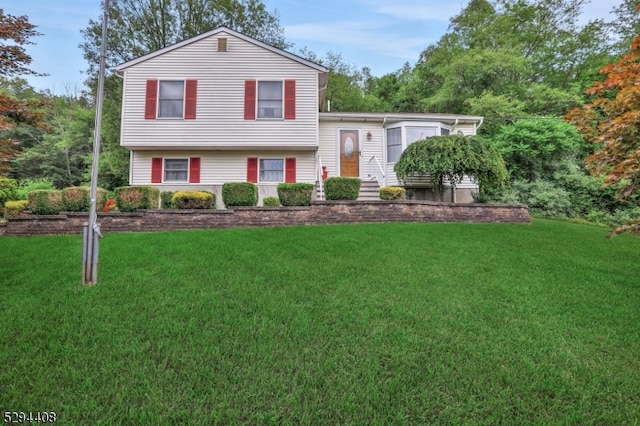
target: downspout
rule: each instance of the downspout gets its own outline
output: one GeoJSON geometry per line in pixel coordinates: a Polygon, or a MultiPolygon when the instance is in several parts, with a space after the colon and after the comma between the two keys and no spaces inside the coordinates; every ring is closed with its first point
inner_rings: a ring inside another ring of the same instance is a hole
{"type": "Polygon", "coordinates": [[[386,167],[387,161],[387,152],[386,148],[387,144],[386,135],[386,125],[387,115],[386,112],[383,118],[382,134],[383,150],[383,163],[382,167],[384,168],[384,180],[383,185],[387,187],[387,178],[388,180],[386,167]]]}
{"type": "Polygon", "coordinates": [[[479,124],[473,126],[476,128],[474,129],[476,134],[477,134],[477,130],[481,127],[484,121],[484,117],[481,117],[480,120],[479,124]]]}

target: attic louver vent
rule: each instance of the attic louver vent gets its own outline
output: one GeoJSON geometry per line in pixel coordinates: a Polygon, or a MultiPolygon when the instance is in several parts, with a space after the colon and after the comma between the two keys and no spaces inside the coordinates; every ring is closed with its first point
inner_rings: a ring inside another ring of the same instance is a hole
{"type": "Polygon", "coordinates": [[[227,50],[227,38],[218,38],[218,52],[226,52],[227,50]]]}

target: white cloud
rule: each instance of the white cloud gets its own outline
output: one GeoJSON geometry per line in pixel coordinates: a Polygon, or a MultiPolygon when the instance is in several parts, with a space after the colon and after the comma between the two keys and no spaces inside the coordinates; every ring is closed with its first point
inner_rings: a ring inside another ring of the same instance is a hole
{"type": "Polygon", "coordinates": [[[371,8],[374,12],[397,19],[408,21],[437,21],[448,22],[451,17],[458,14],[464,6],[463,2],[460,3],[443,1],[397,0],[391,4],[387,1],[373,0],[363,0],[362,3],[371,8]]]}
{"type": "Polygon", "coordinates": [[[344,21],[340,22],[331,22],[291,25],[286,27],[286,36],[297,40],[322,43],[326,50],[331,50],[336,46],[338,51],[361,50],[369,52],[377,57],[384,56],[398,58],[405,60],[415,60],[423,49],[435,40],[427,37],[406,36],[392,33],[389,29],[383,29],[384,23],[373,21],[362,21],[358,23],[351,21],[344,21]]]}

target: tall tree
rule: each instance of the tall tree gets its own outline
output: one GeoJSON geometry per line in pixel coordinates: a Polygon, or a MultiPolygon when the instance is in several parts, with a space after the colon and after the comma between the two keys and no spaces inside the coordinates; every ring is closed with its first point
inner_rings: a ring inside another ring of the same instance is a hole
{"type": "MultiPolygon", "coordinates": [[[[592,62],[600,60],[610,43],[603,21],[594,21],[582,27],[576,23],[585,0],[472,0],[460,14],[452,18],[448,32],[434,45],[429,47],[422,53],[415,70],[417,77],[426,83],[420,86],[423,109],[429,111],[478,114],[483,112],[473,109],[476,104],[486,109],[486,102],[476,103],[482,97],[504,97],[523,101],[523,114],[562,114],[579,99],[581,90],[575,83],[583,81],[582,75],[593,71],[592,62]]],[[[506,110],[513,110],[515,105],[503,105],[506,110]]]]}
{"type": "MultiPolygon", "coordinates": [[[[6,13],[0,8],[0,60],[0,80],[24,74],[39,75],[28,67],[31,62],[31,58],[26,52],[24,46],[31,43],[30,38],[40,34],[35,30],[35,25],[31,24],[26,16],[14,16],[6,13]]],[[[44,105],[43,101],[34,99],[18,100],[6,87],[0,90],[0,176],[6,175],[10,170],[10,162],[18,151],[18,142],[7,133],[19,124],[23,123],[42,128],[46,127],[41,109],[44,105]]]]}
{"type": "MultiPolygon", "coordinates": [[[[594,175],[606,175],[605,184],[616,187],[618,198],[640,201],[640,85],[640,36],[637,36],[632,43],[630,52],[616,62],[603,67],[600,72],[607,77],[602,81],[596,82],[586,93],[597,98],[582,107],[573,109],[566,115],[566,119],[575,125],[577,129],[587,140],[596,144],[596,151],[587,158],[587,165],[594,175]]],[[[619,228],[617,232],[628,231],[640,235],[640,218],[633,223],[623,228],[619,228]]]]}

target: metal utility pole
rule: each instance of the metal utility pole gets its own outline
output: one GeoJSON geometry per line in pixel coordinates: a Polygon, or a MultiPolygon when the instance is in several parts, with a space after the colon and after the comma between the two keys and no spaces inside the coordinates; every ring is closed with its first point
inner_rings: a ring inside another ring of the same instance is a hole
{"type": "Polygon", "coordinates": [[[97,211],[96,207],[97,197],[97,184],[99,165],[100,143],[100,136],[102,116],[102,109],[104,86],[104,79],[106,55],[107,31],[109,0],[104,0],[104,10],[102,26],[102,40],[99,73],[98,87],[96,101],[96,111],[94,135],[92,169],[90,195],[90,204],[89,221],[84,223],[83,228],[83,265],[82,270],[83,284],[92,285],[97,283],[98,262],[99,248],[99,240],[102,236],[99,223],[97,221],[97,211]]]}

